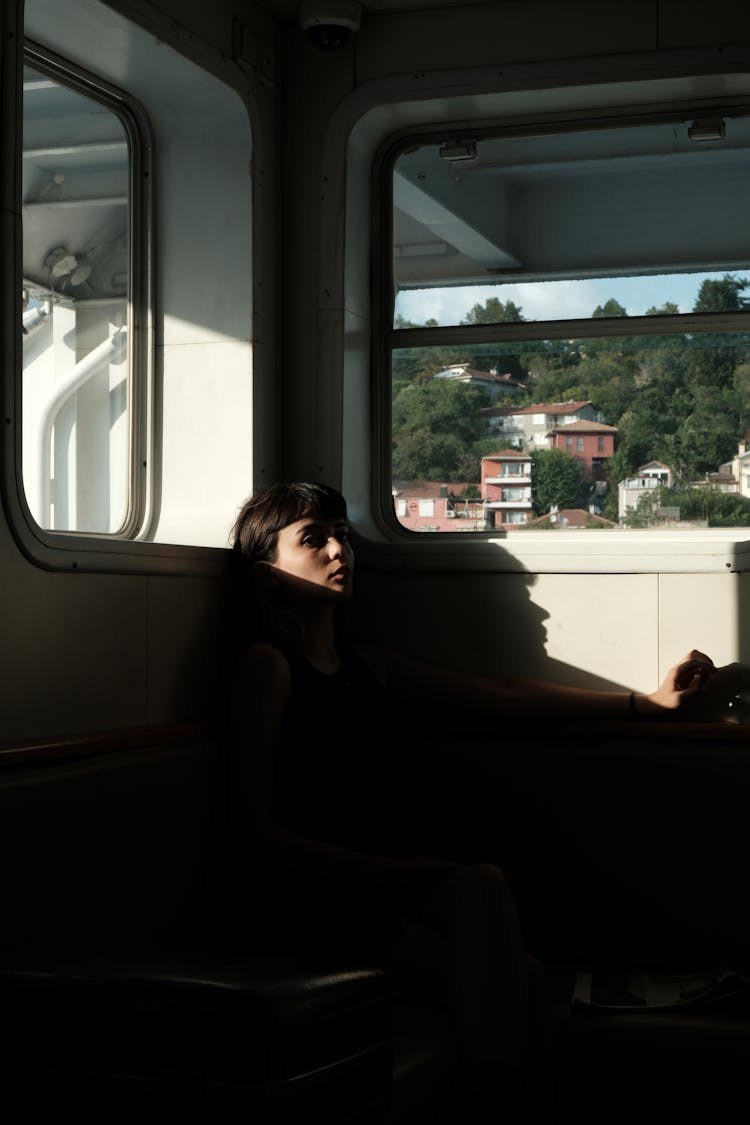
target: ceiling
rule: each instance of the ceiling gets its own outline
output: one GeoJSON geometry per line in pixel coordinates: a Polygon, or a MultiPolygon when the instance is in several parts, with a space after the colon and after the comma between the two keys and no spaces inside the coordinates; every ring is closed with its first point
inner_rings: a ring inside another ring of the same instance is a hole
{"type": "Polygon", "coordinates": [[[128,139],[121,120],[104,105],[60,83],[49,75],[28,66],[24,67],[24,129],[22,187],[24,260],[24,285],[28,295],[40,299],[53,294],[73,300],[122,297],[127,293],[129,170],[128,139]]]}
{"type": "MultiPolygon", "coordinates": [[[[466,0],[358,0],[364,16],[369,13],[374,14],[386,12],[405,12],[428,8],[460,8],[466,6],[466,0]]],[[[258,0],[258,4],[277,17],[284,19],[298,18],[302,0],[258,0]]],[[[498,0],[469,0],[472,5],[488,3],[497,4],[498,0]]],[[[325,0],[321,0],[320,8],[321,14],[325,14],[325,0]]]]}
{"type": "Polygon", "coordinates": [[[720,113],[701,122],[702,131],[717,134],[698,140],[692,113],[667,119],[523,133],[433,142],[406,150],[394,164],[394,275],[398,288],[551,280],[571,278],[747,268],[750,258],[750,234],[746,220],[748,186],[750,182],[750,118],[742,112],[720,113]]]}
{"type": "MultiPolygon", "coordinates": [[[[450,133],[404,151],[394,166],[394,272],[397,288],[458,285],[504,280],[548,280],[565,277],[745,267],[750,260],[750,230],[746,221],[747,187],[750,177],[750,93],[735,97],[724,79],[722,102],[710,111],[723,133],[698,140],[691,136],[691,113],[671,113],[661,120],[536,127],[527,131],[465,138],[474,146],[465,152],[450,133]]],[[[29,67],[24,73],[24,154],[23,163],[24,283],[28,295],[41,299],[49,292],[75,301],[124,297],[128,279],[128,143],[121,120],[105,106],[29,67]]],[[[373,12],[457,6],[454,0],[364,0],[363,9],[373,12]]],[[[287,18],[298,14],[301,0],[263,0],[264,6],[287,18]]]]}

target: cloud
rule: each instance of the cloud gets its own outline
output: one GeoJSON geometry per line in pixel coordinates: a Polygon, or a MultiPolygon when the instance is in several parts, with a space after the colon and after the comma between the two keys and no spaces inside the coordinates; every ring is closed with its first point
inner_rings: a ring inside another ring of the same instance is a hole
{"type": "MultiPolygon", "coordinates": [[[[693,306],[702,282],[707,279],[724,277],[726,271],[712,273],[660,275],[635,277],[533,282],[404,290],[397,294],[395,313],[418,326],[433,318],[440,326],[457,325],[477,303],[482,305],[492,297],[518,305],[525,320],[581,319],[590,317],[595,309],[611,299],[618,301],[630,316],[644,315],[649,307],[662,307],[667,302],[675,303],[681,312],[689,312],[693,306]]],[[[750,279],[750,273],[734,271],[733,276],[750,279]]]]}

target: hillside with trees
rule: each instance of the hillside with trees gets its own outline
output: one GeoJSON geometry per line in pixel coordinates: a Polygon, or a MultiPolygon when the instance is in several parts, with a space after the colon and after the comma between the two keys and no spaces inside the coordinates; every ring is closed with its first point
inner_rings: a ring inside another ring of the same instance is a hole
{"type": "MultiPolygon", "coordinates": [[[[609,485],[634,474],[648,460],[661,460],[672,467],[680,488],[730,460],[750,425],[750,333],[635,336],[624,331],[622,336],[508,345],[479,344],[471,346],[471,363],[476,369],[506,373],[524,382],[527,390],[501,399],[503,405],[589,400],[618,431],[615,455],[610,464],[609,485]]],[[[440,370],[468,359],[465,347],[444,346],[399,349],[395,354],[392,403],[393,479],[480,480],[481,456],[498,451],[498,436],[489,436],[480,409],[494,402],[483,389],[431,378],[440,370]]],[[[702,282],[692,311],[696,313],[750,308],[750,300],[742,294],[749,283],[728,273],[721,279],[702,282]]],[[[475,305],[461,324],[524,322],[521,308],[492,297],[483,305],[475,305]]],[[[625,309],[614,299],[593,310],[592,317],[628,317],[625,309]]],[[[652,316],[678,313],[677,306],[666,304],[646,310],[652,316]]],[[[616,519],[616,489],[610,486],[606,515],[616,519]]],[[[569,497],[574,483],[569,480],[557,492],[569,497]]],[[[545,493],[550,490],[550,466],[544,465],[545,493]]],[[[401,320],[395,327],[417,327],[401,320]]]]}

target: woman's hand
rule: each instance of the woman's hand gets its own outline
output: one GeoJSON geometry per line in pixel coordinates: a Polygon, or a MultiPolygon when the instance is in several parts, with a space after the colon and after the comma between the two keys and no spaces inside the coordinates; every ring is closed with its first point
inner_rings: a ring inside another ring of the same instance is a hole
{"type": "Polygon", "coordinates": [[[668,672],[658,689],[646,698],[658,708],[672,711],[684,709],[686,718],[717,719],[726,717],[730,702],[744,689],[750,687],[750,670],[737,662],[718,668],[707,655],[697,650],[693,650],[668,672]]]}
{"type": "Polygon", "coordinates": [[[750,688],[750,669],[736,661],[718,668],[707,678],[699,691],[690,698],[685,709],[686,718],[708,721],[726,720],[732,716],[732,706],[737,710],[735,703],[740,693],[750,688]]]}

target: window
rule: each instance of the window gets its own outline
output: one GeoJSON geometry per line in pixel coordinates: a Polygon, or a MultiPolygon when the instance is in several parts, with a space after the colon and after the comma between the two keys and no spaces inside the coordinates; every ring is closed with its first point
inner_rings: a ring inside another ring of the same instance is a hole
{"type": "Polygon", "coordinates": [[[149,559],[180,570],[213,565],[196,547],[226,548],[232,514],[252,488],[255,457],[272,462],[253,442],[254,431],[265,434],[262,415],[253,413],[252,264],[251,132],[246,101],[220,79],[97,0],[71,0],[64,6],[26,0],[19,208],[22,218],[22,259],[16,276],[22,304],[23,357],[16,378],[13,440],[21,479],[9,492],[13,524],[30,555],[48,567],[149,569],[149,559]],[[76,29],[83,20],[87,33],[82,39],[76,29]]]}
{"type": "Polygon", "coordinates": [[[132,187],[141,182],[142,142],[135,118],[123,100],[111,97],[32,52],[23,76],[23,484],[32,517],[42,529],[125,535],[138,526],[146,496],[131,468],[144,460],[145,435],[138,403],[146,388],[134,378],[133,314],[140,323],[145,309],[137,307],[136,294],[143,293],[142,261],[133,255],[133,221],[146,212],[143,198],[132,187]]]}
{"type": "Polygon", "coordinates": [[[724,102],[674,101],[636,114],[626,109],[573,120],[544,119],[398,139],[388,167],[391,192],[391,274],[383,290],[390,330],[391,479],[439,482],[457,491],[479,484],[481,458],[501,454],[517,419],[523,419],[523,438],[512,443],[537,457],[532,474],[541,470],[541,458],[584,453],[584,437],[565,437],[564,448],[551,448],[546,434],[554,427],[584,421],[612,428],[613,448],[598,435],[596,466],[584,467],[578,490],[572,490],[568,474],[559,474],[560,507],[595,507],[622,527],[659,526],[658,508],[680,507],[682,528],[710,525],[750,529],[750,489],[737,468],[750,424],[750,231],[745,216],[750,179],[750,99],[729,93],[724,102]],[[641,493],[644,503],[623,516],[622,495],[646,464],[656,460],[669,467],[671,483],[641,493]],[[727,463],[742,486],[737,495],[705,485],[706,477],[727,463]],[[474,372],[474,385],[449,383],[434,376],[459,363],[474,372]]]}

